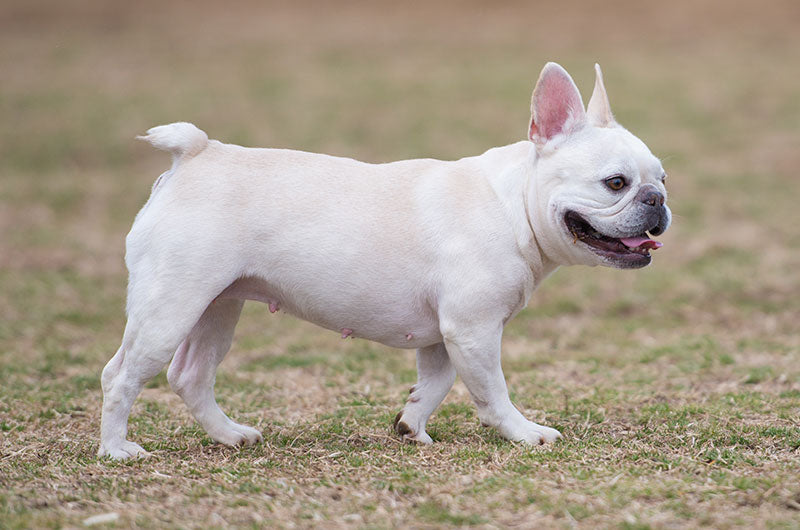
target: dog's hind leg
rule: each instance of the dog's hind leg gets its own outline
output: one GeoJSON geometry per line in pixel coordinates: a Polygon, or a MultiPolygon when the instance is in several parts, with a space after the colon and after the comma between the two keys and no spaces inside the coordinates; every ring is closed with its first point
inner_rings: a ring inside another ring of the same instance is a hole
{"type": "Polygon", "coordinates": [[[451,363],[446,349],[443,342],[429,347],[421,348],[417,351],[418,382],[412,387],[407,403],[404,408],[396,417],[394,427],[396,432],[406,439],[428,444],[433,441],[425,430],[427,422],[431,414],[440,404],[454,384],[456,373],[451,363]]]}
{"type": "Polygon", "coordinates": [[[210,282],[208,276],[192,273],[189,266],[174,267],[182,272],[179,278],[170,273],[153,274],[155,260],[142,259],[143,266],[135,262],[130,275],[127,310],[128,318],[121,347],[104,368],[101,379],[103,394],[100,447],[97,455],[121,459],[147,454],[140,446],[126,440],[128,420],[133,403],[147,381],[159,373],[173,357],[177,348],[189,334],[208,306],[224,287],[224,281],[210,282]]]}
{"type": "Polygon", "coordinates": [[[144,314],[137,312],[129,315],[121,347],[105,367],[102,374],[103,403],[101,425],[101,440],[98,456],[109,456],[116,459],[123,459],[135,456],[146,455],[146,451],[136,444],[126,440],[128,418],[134,401],[147,381],[159,373],[170,360],[179,344],[186,337],[201,314],[206,303],[201,306],[191,297],[182,298],[170,296],[171,303],[161,303],[144,314]]]}
{"type": "MultiPolygon", "coordinates": [[[[103,402],[101,424],[101,439],[98,456],[108,456],[114,459],[125,459],[130,457],[147,455],[146,451],[137,444],[126,440],[127,432],[127,423],[131,407],[142,386],[128,381],[127,373],[123,374],[123,367],[127,368],[126,358],[132,342],[123,338],[123,343],[114,355],[105,366],[102,372],[101,381],[103,392],[103,402]]],[[[129,323],[125,330],[131,329],[129,323]]]]}
{"type": "Polygon", "coordinates": [[[229,419],[216,403],[214,392],[214,384],[217,367],[230,349],[234,330],[240,316],[244,301],[236,299],[218,299],[211,303],[185,340],[180,345],[169,368],[167,376],[172,389],[180,395],[195,418],[215,441],[228,445],[248,445],[262,441],[261,433],[253,428],[238,424],[229,419]]]}

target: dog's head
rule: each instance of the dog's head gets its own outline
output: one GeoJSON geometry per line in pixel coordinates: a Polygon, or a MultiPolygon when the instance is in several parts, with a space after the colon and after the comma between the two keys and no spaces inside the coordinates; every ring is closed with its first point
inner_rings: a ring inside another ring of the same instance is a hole
{"type": "Polygon", "coordinates": [[[662,245],[649,237],[661,235],[671,223],[671,212],[666,205],[665,172],[659,159],[654,156],[643,142],[616,122],[611,112],[600,69],[596,65],[596,81],[593,94],[586,110],[577,87],[567,72],[556,63],[548,63],[542,71],[532,96],[529,138],[535,146],[532,162],[534,166],[528,196],[530,219],[540,246],[549,258],[560,264],[604,265],[620,268],[638,268],[648,265],[651,260],[649,251],[662,245]]]}

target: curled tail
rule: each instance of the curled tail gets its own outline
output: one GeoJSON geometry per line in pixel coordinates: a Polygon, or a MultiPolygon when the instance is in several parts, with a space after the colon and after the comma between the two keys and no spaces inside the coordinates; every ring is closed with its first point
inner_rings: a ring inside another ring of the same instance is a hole
{"type": "Polygon", "coordinates": [[[191,123],[183,122],[179,122],[155,127],[148,130],[146,136],[138,136],[137,138],[148,142],[158,149],[170,152],[173,158],[173,165],[181,160],[195,156],[205,148],[208,142],[208,135],[191,123]]]}

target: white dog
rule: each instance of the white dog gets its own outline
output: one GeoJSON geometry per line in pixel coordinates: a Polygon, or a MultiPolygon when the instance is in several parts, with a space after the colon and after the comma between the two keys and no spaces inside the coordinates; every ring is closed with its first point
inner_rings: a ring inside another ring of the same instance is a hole
{"type": "Polygon", "coordinates": [[[661,246],[646,234],[659,235],[670,225],[662,164],[640,140],[614,121],[598,67],[594,91],[586,111],[572,77],[558,64],[546,64],[532,95],[528,140],[455,161],[421,159],[378,164],[290,150],[246,148],[214,141],[192,124],[178,123],[152,128],[144,140],[173,154],[172,168],[157,179],[126,240],[129,275],[126,328],[121,346],[102,372],[104,396],[99,454],[119,459],[146,454],[138,444],[126,440],[129,412],[143,385],[169,362],[168,381],[212,439],[227,445],[250,444],[262,440],[258,430],[232,422],[218,406],[213,391],[216,369],[228,351],[244,300],[257,300],[341,334],[375,341],[392,347],[417,349],[418,380],[394,426],[405,439],[431,444],[425,424],[459,375],[469,390],[483,424],[496,428],[504,438],[531,444],[550,442],[560,437],[559,431],[528,421],[510,401],[501,366],[500,354],[503,326],[525,306],[537,285],[560,265],[582,264],[637,269],[650,263],[649,250],[661,246]]]}

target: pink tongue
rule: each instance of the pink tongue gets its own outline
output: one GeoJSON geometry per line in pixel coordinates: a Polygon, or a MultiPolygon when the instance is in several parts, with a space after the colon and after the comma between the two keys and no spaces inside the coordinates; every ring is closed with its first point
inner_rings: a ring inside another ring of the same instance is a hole
{"type": "Polygon", "coordinates": [[[636,248],[642,246],[647,249],[657,249],[661,247],[662,243],[655,241],[642,237],[633,237],[631,238],[621,238],[620,241],[625,245],[630,248],[636,248]]]}

